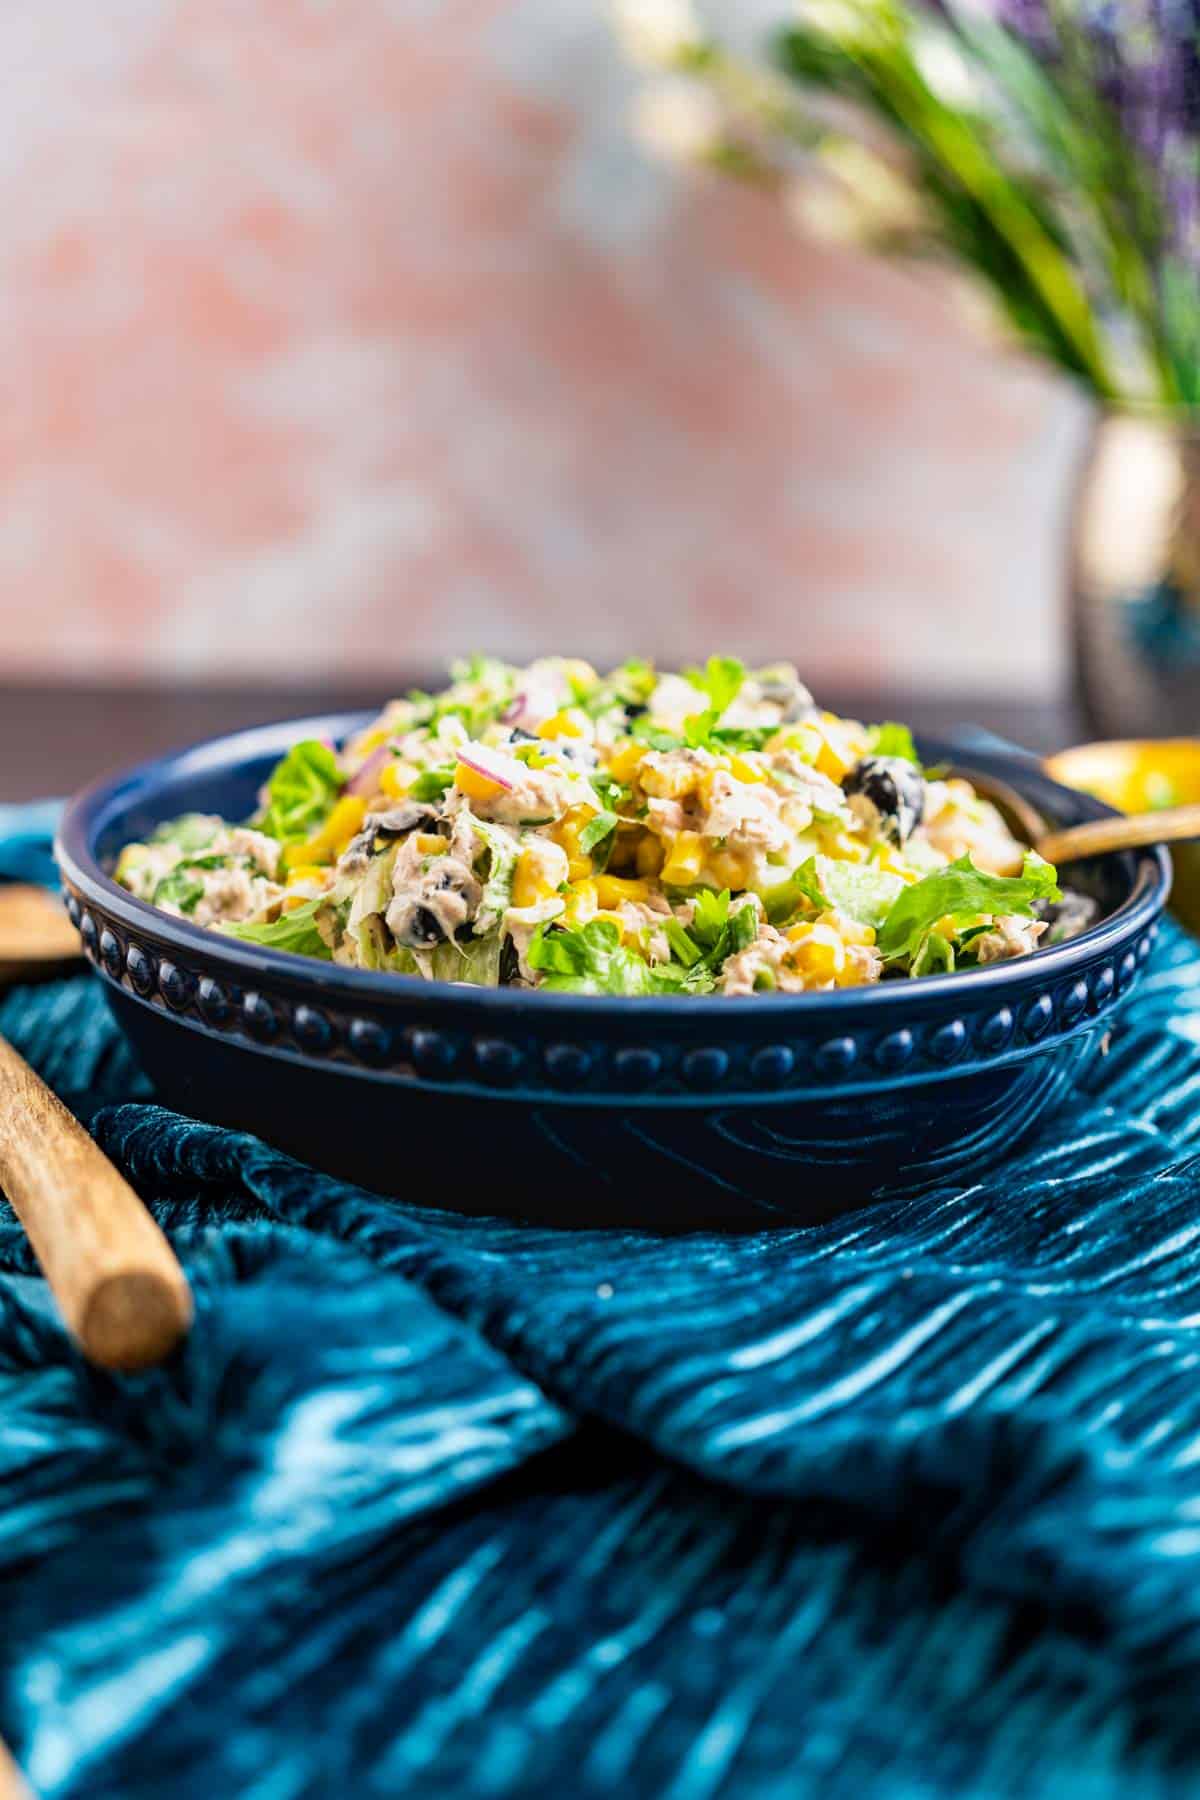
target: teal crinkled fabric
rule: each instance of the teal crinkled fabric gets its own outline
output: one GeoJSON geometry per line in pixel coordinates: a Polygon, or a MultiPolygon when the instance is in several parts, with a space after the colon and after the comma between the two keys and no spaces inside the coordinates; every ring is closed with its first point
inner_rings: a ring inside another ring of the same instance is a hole
{"type": "MultiPolygon", "coordinates": [[[[818,1230],[675,1238],[520,1227],[384,1200],[313,1173],[259,1143],[166,1113],[132,1065],[90,977],[7,995],[0,1027],[93,1129],[171,1234],[197,1292],[197,1327],[172,1365],[133,1379],[86,1367],[65,1339],[12,1214],[0,1215],[0,1730],[46,1800],[560,1795],[766,1800],[997,1800],[1008,1795],[1133,1800],[1200,1792],[1200,950],[1171,927],[1110,1045],[1053,1136],[987,1179],[880,1206],[818,1230]]],[[[48,813],[9,813],[0,876],[44,875],[48,813]]]]}

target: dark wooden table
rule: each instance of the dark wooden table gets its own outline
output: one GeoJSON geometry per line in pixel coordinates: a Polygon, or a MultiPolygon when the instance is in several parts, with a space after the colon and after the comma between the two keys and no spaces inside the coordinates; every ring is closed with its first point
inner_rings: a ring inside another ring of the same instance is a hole
{"type": "MultiPolygon", "coordinates": [[[[69,793],[97,775],[183,745],[252,724],[358,707],[369,708],[412,684],[398,676],[369,688],[166,687],[0,686],[0,801],[10,801],[69,793]]],[[[871,721],[896,717],[935,737],[963,723],[975,723],[1035,750],[1047,751],[1078,740],[1085,734],[1070,705],[975,699],[960,703],[944,696],[928,697],[915,693],[841,693],[822,690],[821,699],[836,711],[871,721]]]]}

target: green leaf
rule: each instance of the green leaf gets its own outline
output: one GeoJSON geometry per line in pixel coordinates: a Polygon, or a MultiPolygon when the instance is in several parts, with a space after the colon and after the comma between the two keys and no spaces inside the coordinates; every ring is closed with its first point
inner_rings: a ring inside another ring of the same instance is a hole
{"type": "Polygon", "coordinates": [[[871,727],[868,733],[870,753],[877,756],[896,758],[908,761],[920,767],[920,763],[909,726],[892,721],[888,721],[871,727]]]}
{"type": "Polygon", "coordinates": [[[190,852],[202,849],[212,842],[220,827],[220,822],[209,815],[191,812],[159,825],[148,840],[152,843],[164,843],[172,845],[185,852],[190,852]]]}
{"type": "Polygon", "coordinates": [[[312,836],[326,820],[341,789],[342,782],[335,754],[319,740],[306,740],[296,745],[276,767],[267,783],[267,804],[256,823],[259,829],[283,843],[302,841],[312,836]]]}
{"type": "Polygon", "coordinates": [[[684,736],[663,729],[652,723],[647,714],[634,720],[630,727],[630,734],[634,739],[647,745],[650,749],[660,752],[666,752],[683,747],[688,743],[684,736]]]}
{"type": "Polygon", "coordinates": [[[777,927],[789,921],[801,907],[807,905],[818,911],[823,910],[830,903],[820,881],[817,866],[817,858],[813,856],[795,870],[789,878],[773,887],[763,895],[768,922],[777,927]]]}
{"type": "Polygon", "coordinates": [[[482,935],[486,935],[500,920],[512,901],[512,892],[519,852],[518,844],[506,831],[471,815],[474,830],[485,846],[488,866],[475,922],[482,935]]]}
{"type": "Polygon", "coordinates": [[[929,931],[925,936],[911,962],[909,973],[914,977],[953,972],[956,965],[955,951],[949,940],[939,932],[929,931]]]}
{"type": "Polygon", "coordinates": [[[694,894],[694,907],[691,935],[708,950],[715,947],[726,928],[729,916],[731,897],[729,889],[719,892],[702,887],[694,894]]]}
{"type": "Polygon", "coordinates": [[[485,987],[498,987],[504,934],[497,927],[483,935],[439,943],[432,952],[430,965],[434,979],[485,987]]]}
{"type": "Polygon", "coordinates": [[[157,906],[173,906],[183,913],[188,914],[194,911],[204,893],[203,882],[190,866],[180,865],[173,869],[157,883],[152,896],[152,903],[157,906]]]}
{"type": "Polygon", "coordinates": [[[674,959],[685,968],[690,968],[702,961],[704,954],[678,919],[671,917],[664,921],[663,929],[671,947],[674,959]]]}
{"type": "Polygon", "coordinates": [[[178,864],[159,880],[152,895],[152,903],[156,905],[172,905],[187,915],[193,912],[203,895],[204,887],[202,872],[224,866],[229,860],[225,855],[216,854],[205,857],[194,857],[178,864]]]}
{"type": "Polygon", "coordinates": [[[316,922],[316,915],[329,904],[323,896],[282,914],[271,923],[243,923],[227,924],[223,928],[226,933],[241,940],[299,955],[331,961],[334,953],[321,935],[316,922]]]}
{"type": "Polygon", "coordinates": [[[417,801],[426,802],[439,799],[454,780],[455,770],[453,766],[445,766],[421,771],[409,787],[407,798],[417,801]]]}
{"type": "Polygon", "coordinates": [[[595,919],[576,930],[537,928],[526,953],[529,966],[546,976],[541,985],[551,990],[629,995],[659,992],[663,985],[644,960],[622,945],[620,931],[612,921],[595,919]]]}
{"type": "Polygon", "coordinates": [[[652,664],[642,659],[632,658],[621,664],[592,688],[581,704],[594,718],[616,706],[645,706],[656,684],[656,675],[652,664]]]}
{"type": "Polygon", "coordinates": [[[618,823],[617,813],[603,809],[591,819],[579,834],[580,849],[586,854],[590,854],[615,831],[618,823]]]}
{"type": "Polygon", "coordinates": [[[710,656],[703,671],[693,669],[687,672],[687,678],[707,695],[709,709],[719,718],[737,696],[745,680],[745,667],[738,658],[710,656]]]}
{"type": "Polygon", "coordinates": [[[857,864],[813,855],[784,882],[769,890],[763,897],[769,922],[778,925],[788,922],[803,905],[820,911],[830,906],[857,923],[879,929],[904,885],[900,877],[870,864],[857,864]]]}
{"type": "Polygon", "coordinates": [[[916,954],[927,931],[944,916],[965,923],[982,914],[1032,916],[1036,901],[1061,899],[1053,866],[1031,852],[1026,855],[1021,877],[999,877],[978,871],[967,856],[903,889],[892,905],[879,932],[877,946],[885,960],[893,962],[916,954]]]}

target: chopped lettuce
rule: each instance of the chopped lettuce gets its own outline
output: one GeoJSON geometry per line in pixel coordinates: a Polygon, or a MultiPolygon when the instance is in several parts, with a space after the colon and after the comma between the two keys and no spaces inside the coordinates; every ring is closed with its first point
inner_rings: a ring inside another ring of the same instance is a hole
{"type": "Polygon", "coordinates": [[[686,671],[687,678],[708,698],[708,708],[718,719],[732,703],[744,684],[746,671],[742,661],[732,657],[710,656],[703,670],[693,669],[686,671]]]}
{"type": "Polygon", "coordinates": [[[718,892],[701,888],[695,895],[692,926],[686,929],[677,919],[664,920],[664,930],[672,950],[672,956],[685,972],[685,985],[692,991],[703,987],[720,968],[727,958],[746,948],[757,935],[757,912],[752,902],[732,903],[729,890],[718,892]]]}
{"type": "Polygon", "coordinates": [[[485,934],[441,943],[433,951],[430,958],[431,971],[435,979],[487,987],[498,986],[504,938],[498,927],[485,934]]]}
{"type": "Polygon", "coordinates": [[[617,926],[610,920],[594,919],[576,930],[537,928],[527,950],[528,965],[546,977],[540,985],[551,991],[627,995],[650,994],[681,985],[678,976],[672,977],[651,968],[639,955],[623,946],[617,926]]]}
{"type": "Polygon", "coordinates": [[[324,895],[281,914],[277,920],[269,923],[230,923],[222,927],[228,934],[245,941],[303,956],[332,960],[332,951],[319,930],[316,916],[330,904],[324,895]]]}
{"type": "Polygon", "coordinates": [[[169,844],[186,853],[203,849],[211,843],[222,828],[222,822],[214,816],[191,811],[175,819],[163,822],[155,830],[149,840],[153,844],[169,844]]]}
{"type": "Polygon", "coordinates": [[[422,770],[408,787],[407,799],[422,802],[427,802],[439,799],[454,780],[455,768],[451,765],[422,770]]]}
{"type": "Polygon", "coordinates": [[[813,856],[797,869],[789,879],[770,891],[765,900],[769,922],[778,925],[788,922],[801,906],[808,905],[819,911],[832,907],[857,923],[878,930],[905,885],[899,876],[869,864],[853,864],[822,856],[813,856]]]}
{"type": "Polygon", "coordinates": [[[204,893],[203,872],[224,865],[228,859],[223,855],[216,854],[205,857],[194,857],[178,864],[159,880],[152,893],[152,903],[159,906],[175,906],[181,913],[188,914],[194,911],[204,893]]]}
{"type": "Polygon", "coordinates": [[[937,931],[931,930],[925,934],[917,951],[911,960],[909,973],[915,977],[953,972],[956,966],[956,956],[954,947],[947,938],[937,931]]]}
{"type": "Polygon", "coordinates": [[[694,669],[687,671],[687,677],[708,699],[706,708],[685,720],[683,742],[687,747],[708,749],[717,752],[760,749],[775,732],[777,726],[725,726],[720,722],[743,686],[746,676],[744,665],[736,658],[714,656],[709,658],[703,670],[694,669]]]}
{"type": "Polygon", "coordinates": [[[619,822],[616,813],[605,809],[597,813],[584,827],[579,835],[580,849],[586,854],[591,854],[613,834],[619,822]]]}
{"type": "Polygon", "coordinates": [[[329,747],[317,740],[305,740],[295,746],[273,771],[268,781],[266,804],[256,823],[260,830],[284,843],[302,841],[312,836],[326,820],[339,793],[342,783],[336,757],[329,747]]]}
{"type": "Polygon", "coordinates": [[[384,968],[390,947],[390,938],[383,921],[383,915],[391,899],[393,869],[400,845],[396,839],[379,855],[372,857],[353,895],[346,926],[347,934],[356,944],[362,966],[368,968],[384,968]]]}
{"type": "Polygon", "coordinates": [[[877,946],[887,962],[893,962],[916,955],[929,929],[947,915],[962,926],[975,922],[980,914],[1033,916],[1036,901],[1061,899],[1054,867],[1032,852],[1026,854],[1021,877],[998,877],[976,869],[968,855],[903,890],[896,898],[879,931],[877,946]]]}
{"type": "Polygon", "coordinates": [[[474,923],[475,929],[482,935],[488,934],[500,921],[512,902],[512,892],[519,852],[519,845],[505,830],[472,816],[472,822],[476,835],[484,843],[487,863],[482,894],[474,923]]]}
{"type": "Polygon", "coordinates": [[[644,707],[649,700],[657,681],[653,665],[641,659],[631,657],[608,676],[589,688],[575,682],[570,683],[574,700],[585,708],[591,716],[597,717],[617,706],[629,708],[644,707]]]}
{"type": "Polygon", "coordinates": [[[909,726],[892,721],[888,721],[871,727],[868,732],[870,755],[903,759],[921,767],[909,726]]]}

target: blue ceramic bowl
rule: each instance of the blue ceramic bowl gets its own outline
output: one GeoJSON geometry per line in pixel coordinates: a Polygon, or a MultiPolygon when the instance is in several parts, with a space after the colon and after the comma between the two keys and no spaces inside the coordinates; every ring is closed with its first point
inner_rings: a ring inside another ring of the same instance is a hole
{"type": "MultiPolygon", "coordinates": [[[[57,849],[69,907],[114,1010],[164,1101],[186,1114],[249,1130],[319,1167],[414,1201],[475,1211],[507,1211],[569,1223],[637,1222],[661,1228],[713,1222],[819,1221],[876,1195],[972,1170],[1027,1137],[1069,1088],[1140,972],[1169,889],[1170,866],[1163,850],[1112,855],[1072,869],[1072,881],[1102,902],[1103,922],[1075,941],[977,971],[822,994],[630,999],[468,988],[341,968],[234,941],[159,912],[120,889],[107,874],[121,846],[187,809],[248,817],[267,771],[298,737],[343,739],[367,722],[356,714],[274,725],[212,741],[91,786],[67,808],[57,849]]],[[[970,767],[1010,783],[1057,824],[1105,814],[1102,804],[1054,784],[1018,755],[971,752],[970,767]]],[[[962,757],[946,745],[922,744],[930,762],[962,757]]]]}

